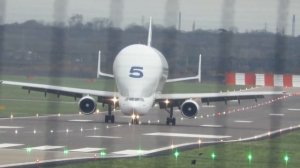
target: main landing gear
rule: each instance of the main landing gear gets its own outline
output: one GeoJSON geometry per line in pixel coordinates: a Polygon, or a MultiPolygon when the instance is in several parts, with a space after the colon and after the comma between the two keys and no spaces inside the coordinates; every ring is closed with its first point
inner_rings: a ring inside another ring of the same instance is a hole
{"type": "Polygon", "coordinates": [[[173,117],[173,106],[171,106],[170,109],[170,111],[167,110],[168,113],[169,111],[170,117],[169,116],[166,120],[166,124],[169,125],[170,125],[170,124],[174,126],[175,124],[176,126],[176,119],[177,118],[173,117]]]}
{"type": "Polygon", "coordinates": [[[112,105],[109,104],[108,107],[108,115],[105,115],[105,123],[110,123],[108,122],[114,123],[115,119],[115,117],[116,116],[112,115],[112,105]]]}

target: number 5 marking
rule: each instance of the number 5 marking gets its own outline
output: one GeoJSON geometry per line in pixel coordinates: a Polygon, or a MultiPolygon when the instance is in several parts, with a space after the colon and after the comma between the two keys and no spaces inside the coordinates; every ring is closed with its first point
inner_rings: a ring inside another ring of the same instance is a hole
{"type": "Polygon", "coordinates": [[[136,66],[132,66],[134,67],[131,67],[129,76],[133,78],[142,78],[143,76],[143,71],[142,73],[143,67],[136,66]]]}

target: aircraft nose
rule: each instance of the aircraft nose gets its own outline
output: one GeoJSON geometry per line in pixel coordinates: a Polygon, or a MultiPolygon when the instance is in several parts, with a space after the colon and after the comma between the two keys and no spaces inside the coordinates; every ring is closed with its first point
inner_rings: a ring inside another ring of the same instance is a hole
{"type": "Polygon", "coordinates": [[[151,108],[153,103],[153,99],[139,98],[124,97],[123,100],[121,97],[120,102],[120,108],[122,113],[126,115],[133,115],[131,114],[140,115],[145,115],[151,108]]]}
{"type": "Polygon", "coordinates": [[[141,102],[130,102],[129,105],[130,108],[132,113],[143,115],[145,113],[146,109],[141,102]]]}
{"type": "Polygon", "coordinates": [[[130,110],[131,108],[133,112],[138,110],[139,108],[139,104],[136,102],[130,102],[129,104],[130,110]]]}

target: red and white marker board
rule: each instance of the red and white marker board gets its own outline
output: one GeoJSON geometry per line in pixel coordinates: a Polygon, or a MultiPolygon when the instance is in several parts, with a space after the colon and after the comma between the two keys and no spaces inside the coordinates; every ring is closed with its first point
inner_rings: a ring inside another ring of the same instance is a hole
{"type": "Polygon", "coordinates": [[[230,73],[226,73],[226,84],[229,85],[241,85],[260,86],[269,86],[274,87],[272,86],[289,87],[300,87],[300,75],[285,74],[281,74],[265,73],[264,74],[260,73],[254,74],[256,73],[240,73],[228,72],[230,73]]]}

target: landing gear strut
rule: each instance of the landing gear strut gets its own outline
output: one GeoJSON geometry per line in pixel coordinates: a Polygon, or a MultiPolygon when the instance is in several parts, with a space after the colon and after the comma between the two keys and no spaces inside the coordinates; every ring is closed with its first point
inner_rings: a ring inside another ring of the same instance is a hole
{"type": "Polygon", "coordinates": [[[132,114],[134,115],[132,115],[131,124],[135,124],[135,125],[139,124],[139,116],[137,115],[132,114]]]}
{"type": "Polygon", "coordinates": [[[112,115],[112,105],[109,104],[108,107],[108,115],[105,115],[105,123],[110,123],[108,122],[114,123],[115,119],[114,115],[112,115]]]}
{"type": "Polygon", "coordinates": [[[168,125],[172,124],[173,126],[176,125],[176,118],[173,117],[173,106],[171,106],[170,109],[170,111],[168,111],[170,115],[171,116],[166,119],[166,124],[168,125]]]}

